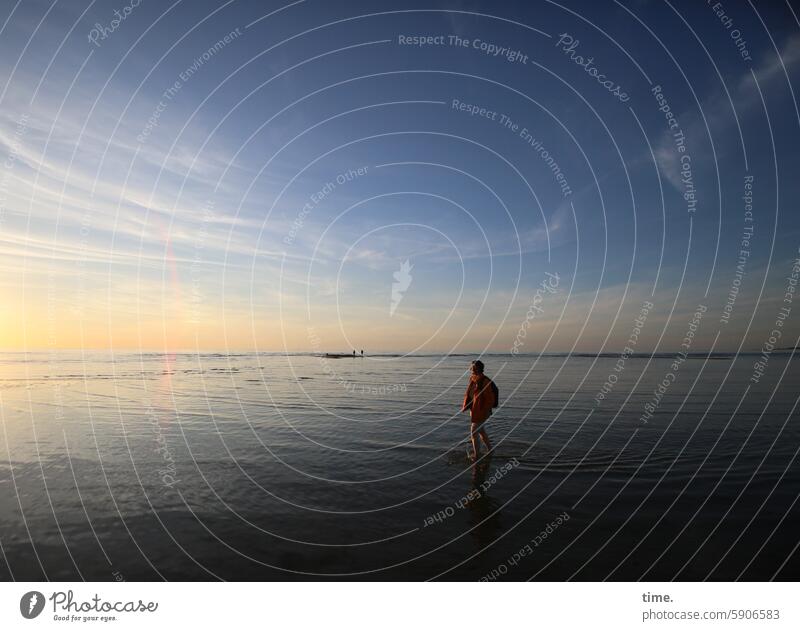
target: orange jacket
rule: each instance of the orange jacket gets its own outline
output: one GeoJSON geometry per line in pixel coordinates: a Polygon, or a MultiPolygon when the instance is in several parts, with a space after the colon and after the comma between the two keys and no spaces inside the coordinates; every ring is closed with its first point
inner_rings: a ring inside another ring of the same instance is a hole
{"type": "Polygon", "coordinates": [[[491,386],[492,382],[490,378],[483,375],[472,375],[466,391],[462,407],[462,411],[470,410],[471,423],[478,423],[484,421],[491,415],[493,407],[495,403],[493,390],[491,386]]]}

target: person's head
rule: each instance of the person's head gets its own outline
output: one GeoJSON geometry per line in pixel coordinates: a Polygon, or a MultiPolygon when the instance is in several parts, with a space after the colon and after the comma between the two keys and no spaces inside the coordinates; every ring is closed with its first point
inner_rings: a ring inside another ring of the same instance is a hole
{"type": "Polygon", "coordinates": [[[483,362],[479,360],[474,360],[471,365],[473,375],[474,374],[483,374],[484,370],[484,366],[483,362]]]}

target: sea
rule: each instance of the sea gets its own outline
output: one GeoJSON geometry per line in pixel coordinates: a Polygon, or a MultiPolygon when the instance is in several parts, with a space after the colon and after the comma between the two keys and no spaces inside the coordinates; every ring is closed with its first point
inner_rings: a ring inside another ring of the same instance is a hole
{"type": "Polygon", "coordinates": [[[619,355],[482,355],[487,373],[499,387],[500,401],[486,425],[495,450],[473,462],[468,455],[469,416],[460,412],[473,355],[377,355],[334,357],[308,353],[130,353],[124,352],[0,353],[0,579],[29,581],[360,580],[537,581],[800,580],[800,464],[799,371],[794,352],[773,353],[760,369],[755,354],[637,355],[621,359],[619,355]]]}

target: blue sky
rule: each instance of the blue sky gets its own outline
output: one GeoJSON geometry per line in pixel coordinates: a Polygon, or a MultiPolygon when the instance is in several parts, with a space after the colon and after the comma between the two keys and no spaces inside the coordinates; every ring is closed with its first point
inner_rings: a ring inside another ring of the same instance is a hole
{"type": "MultiPolygon", "coordinates": [[[[4,348],[309,349],[340,349],[508,351],[524,327],[523,351],[620,351],[644,302],[654,303],[635,350],[676,350],[699,303],[709,308],[691,350],[757,350],[772,330],[800,243],[797,176],[798,116],[795,92],[800,60],[800,24],[788,3],[712,3],[620,2],[251,2],[22,2],[0,10],[0,142],[6,160],[0,176],[0,265],[4,348]],[[688,213],[680,159],[652,87],[658,85],[684,137],[698,204],[688,213]],[[390,314],[394,275],[407,259],[413,268],[400,302],[390,314]],[[736,274],[744,227],[754,230],[740,284],[736,274]],[[752,222],[745,220],[744,178],[752,177],[752,222]],[[548,273],[558,276],[557,289],[535,298],[548,273]],[[438,37],[426,46],[402,45],[400,37],[438,37]],[[597,81],[600,73],[629,97],[624,101],[597,81]],[[489,112],[484,116],[459,109],[458,102],[489,112]],[[487,53],[498,49],[520,52],[509,57],[487,53]],[[113,28],[114,10],[127,16],[113,28]],[[741,288],[730,305],[733,281],[741,288]]],[[[799,327],[789,319],[783,340],[793,346],[799,327]]]]}

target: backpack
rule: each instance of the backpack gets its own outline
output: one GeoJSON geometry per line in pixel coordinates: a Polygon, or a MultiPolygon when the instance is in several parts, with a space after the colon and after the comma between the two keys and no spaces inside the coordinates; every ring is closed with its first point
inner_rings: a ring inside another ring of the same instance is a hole
{"type": "Polygon", "coordinates": [[[494,398],[494,402],[493,403],[492,408],[497,408],[499,403],[499,390],[493,380],[490,380],[491,387],[494,398]]]}

